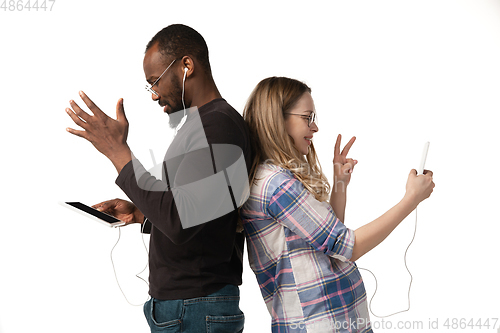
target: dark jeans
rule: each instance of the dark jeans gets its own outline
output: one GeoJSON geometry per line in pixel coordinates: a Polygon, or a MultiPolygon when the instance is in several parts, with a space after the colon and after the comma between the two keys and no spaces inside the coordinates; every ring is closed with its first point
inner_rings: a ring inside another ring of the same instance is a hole
{"type": "Polygon", "coordinates": [[[152,298],[144,304],[144,312],[147,320],[152,332],[189,333],[238,333],[243,332],[244,320],[244,314],[239,308],[239,287],[232,285],[227,285],[215,293],[203,297],[180,300],[159,300],[152,298]]]}

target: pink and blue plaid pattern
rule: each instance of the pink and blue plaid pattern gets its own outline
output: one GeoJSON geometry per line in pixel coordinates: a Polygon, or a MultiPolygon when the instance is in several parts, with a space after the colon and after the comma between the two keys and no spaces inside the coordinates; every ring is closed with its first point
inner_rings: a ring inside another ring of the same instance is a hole
{"type": "Polygon", "coordinates": [[[252,186],[249,199],[240,210],[247,239],[250,264],[259,284],[263,298],[272,317],[272,332],[306,333],[341,332],[372,332],[366,302],[366,294],[361,276],[355,263],[349,261],[352,254],[355,239],[353,230],[347,228],[335,215],[330,205],[325,202],[320,202],[287,170],[277,166],[268,164],[261,164],[257,172],[257,185],[252,186]]]}

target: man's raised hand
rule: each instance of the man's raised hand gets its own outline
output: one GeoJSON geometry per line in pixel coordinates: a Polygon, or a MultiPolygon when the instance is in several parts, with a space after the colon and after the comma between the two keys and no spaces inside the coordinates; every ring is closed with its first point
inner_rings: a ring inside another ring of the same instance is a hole
{"type": "Polygon", "coordinates": [[[128,134],[128,129],[129,125],[123,107],[123,99],[119,98],[116,108],[116,120],[109,117],[97,107],[83,91],[80,91],[80,96],[89,109],[92,111],[93,115],[88,114],[79,107],[74,100],[69,101],[71,108],[66,108],[66,111],[76,125],[80,126],[83,130],[76,130],[71,128],[67,128],[68,132],[85,139],[92,143],[96,149],[110,159],[115,166],[118,172],[131,160],[131,152],[126,142],[128,134]]]}

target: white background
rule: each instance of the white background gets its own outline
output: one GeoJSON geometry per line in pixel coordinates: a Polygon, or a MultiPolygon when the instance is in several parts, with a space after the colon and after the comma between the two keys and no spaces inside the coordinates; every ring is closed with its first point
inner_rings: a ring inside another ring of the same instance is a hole
{"type": "MultiPolygon", "coordinates": [[[[0,11],[0,108],[2,216],[0,238],[0,332],[146,332],[148,328],[140,307],[129,306],[118,288],[109,257],[119,233],[59,206],[59,200],[76,200],[91,204],[124,195],[114,183],[117,174],[112,164],[89,143],[64,131],[73,124],[64,111],[70,99],[78,100],[78,90],[83,90],[109,115],[114,117],[117,99],[122,97],[130,124],[129,146],[147,165],[151,148],[161,157],[173,134],[167,127],[167,118],[146,92],[142,61],[146,44],[157,31],[172,23],[184,23],[198,30],[207,40],[214,78],[224,98],[240,112],[253,87],[264,77],[279,75],[303,80],[312,88],[319,119],[319,130],[314,139],[324,169],[331,181],[333,148],[337,133],[343,133],[345,143],[353,135],[358,137],[349,155],[359,160],[349,186],[346,224],[354,229],[378,217],[402,198],[409,170],[418,166],[424,141],[431,141],[427,167],[433,170],[436,187],[431,197],[419,206],[417,237],[408,252],[408,265],[414,277],[411,293],[411,311],[383,320],[371,316],[376,332],[394,331],[400,320],[409,327],[416,321],[414,332],[430,331],[429,322],[438,320],[440,331],[446,331],[445,321],[500,318],[498,193],[500,81],[500,1],[487,0],[353,1],[255,1],[245,3],[213,1],[56,1],[51,11],[0,11]]],[[[414,213],[377,248],[358,261],[359,266],[371,269],[378,277],[378,292],[371,306],[377,315],[386,315],[406,308],[409,277],[402,258],[414,231],[414,213]]],[[[114,253],[118,276],[131,303],[142,303],[147,297],[147,286],[134,276],[147,262],[138,226],[122,228],[122,239],[114,253]]],[[[246,316],[245,332],[270,332],[270,320],[253,274],[246,260],[241,306],[246,316]]],[[[362,270],[369,298],[376,285],[372,275],[362,270]]],[[[480,329],[476,332],[494,332],[493,327],[480,329]]]]}

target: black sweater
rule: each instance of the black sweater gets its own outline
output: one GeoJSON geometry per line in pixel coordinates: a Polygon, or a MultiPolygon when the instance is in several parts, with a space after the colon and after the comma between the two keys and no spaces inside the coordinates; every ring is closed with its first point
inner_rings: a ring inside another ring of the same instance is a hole
{"type": "Polygon", "coordinates": [[[144,229],[151,232],[149,259],[150,274],[149,279],[151,296],[158,299],[183,299],[206,296],[218,290],[227,284],[240,285],[242,281],[242,256],[244,244],[244,234],[236,232],[238,212],[233,208],[242,204],[241,199],[224,183],[225,191],[207,189],[203,180],[215,174],[224,175],[226,180],[230,183],[226,169],[235,162],[235,154],[221,162],[214,158],[215,151],[226,144],[237,146],[246,166],[246,170],[240,166],[240,181],[242,172],[247,175],[251,165],[251,151],[248,129],[240,114],[236,111],[223,99],[216,99],[198,108],[199,118],[196,112],[189,115],[186,122],[179,131],[167,151],[164,161],[163,181],[155,178],[135,159],[129,162],[121,171],[115,182],[153,225],[145,225],[144,229]],[[195,183],[194,190],[192,195],[182,186],[195,183]],[[214,198],[218,198],[222,203],[214,205],[214,198]],[[231,205],[228,211],[228,192],[231,205]],[[204,201],[212,204],[203,206],[204,201]],[[202,224],[200,218],[207,222],[202,224]]]}

